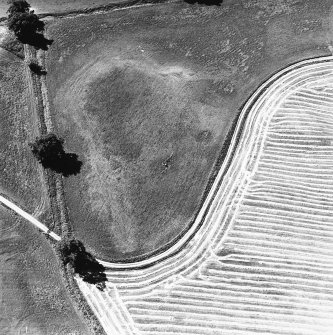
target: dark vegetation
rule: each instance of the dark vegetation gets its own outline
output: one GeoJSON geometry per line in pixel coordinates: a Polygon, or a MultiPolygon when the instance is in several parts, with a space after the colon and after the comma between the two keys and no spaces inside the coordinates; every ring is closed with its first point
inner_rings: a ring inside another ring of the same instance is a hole
{"type": "Polygon", "coordinates": [[[82,162],[78,160],[78,156],[73,153],[66,153],[63,147],[64,139],[58,138],[55,134],[49,133],[50,134],[43,135],[36,139],[34,143],[29,144],[31,148],[33,154],[36,158],[42,165],[46,169],[48,168],[67,177],[71,175],[75,175],[80,172],[82,162]]]}
{"type": "Polygon", "coordinates": [[[87,252],[82,242],[74,238],[64,238],[59,242],[58,247],[59,252],[64,265],[70,264],[73,268],[76,273],[85,281],[91,284],[95,284],[100,289],[105,289],[105,283],[107,280],[105,273],[105,267],[98,262],[89,252],[87,252]]]}
{"type": "Polygon", "coordinates": [[[38,63],[36,60],[31,60],[28,65],[31,71],[34,73],[38,75],[46,75],[47,73],[38,63]]]}
{"type": "Polygon", "coordinates": [[[47,50],[49,45],[54,41],[46,39],[42,33],[44,31],[45,23],[39,19],[37,15],[32,11],[30,11],[30,4],[23,0],[10,0],[10,6],[8,10],[8,21],[7,25],[9,30],[13,31],[18,40],[25,44],[28,44],[33,46],[37,49],[47,50]]]}
{"type": "Polygon", "coordinates": [[[210,6],[221,6],[221,5],[223,2],[223,0],[184,0],[186,3],[191,4],[198,4],[210,6]]]}
{"type": "Polygon", "coordinates": [[[14,32],[16,36],[20,39],[25,39],[30,38],[31,35],[42,32],[45,25],[43,21],[39,20],[38,16],[34,12],[29,10],[30,8],[30,4],[23,0],[15,0],[10,2],[11,4],[8,10],[8,28],[14,32]]]}
{"type": "Polygon", "coordinates": [[[29,3],[23,0],[9,0],[8,3],[10,6],[7,11],[9,17],[19,13],[25,13],[29,12],[30,7],[31,7],[29,3]]]}

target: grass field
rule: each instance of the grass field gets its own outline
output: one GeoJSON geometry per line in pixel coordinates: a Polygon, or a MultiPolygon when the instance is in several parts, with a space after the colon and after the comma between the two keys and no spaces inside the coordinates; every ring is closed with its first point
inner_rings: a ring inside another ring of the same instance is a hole
{"type": "MultiPolygon", "coordinates": [[[[0,333],[8,335],[27,334],[31,335],[72,334],[89,334],[88,330],[76,313],[67,295],[54,253],[45,238],[30,225],[17,217],[1,206],[0,209],[0,333]]],[[[0,192],[23,208],[40,218],[48,223],[48,204],[46,187],[42,180],[39,167],[29,151],[28,142],[33,141],[37,135],[38,129],[36,116],[30,104],[30,91],[28,90],[24,62],[16,56],[4,50],[0,49],[0,161],[0,192]]]]}
{"type": "Polygon", "coordinates": [[[183,233],[193,221],[212,170],[227,132],[241,105],[261,81],[282,67],[297,60],[330,53],[332,40],[331,1],[284,1],[272,2],[262,1],[224,1],[221,7],[193,6],[181,3],[131,9],[102,14],[55,20],[48,24],[48,35],[56,41],[49,50],[47,63],[49,95],[59,134],[66,139],[67,148],[78,153],[85,163],[81,174],[66,181],[66,195],[75,232],[99,257],[116,260],[134,257],[154,252],[183,233]]]}
{"type": "Polygon", "coordinates": [[[0,325],[2,334],[15,335],[19,334],[40,335],[47,335],[90,334],[86,326],[76,313],[69,299],[59,272],[57,260],[47,241],[25,221],[18,218],[1,209],[0,218],[1,245],[0,250],[1,254],[0,259],[1,272],[0,276],[1,280],[0,325]]]}

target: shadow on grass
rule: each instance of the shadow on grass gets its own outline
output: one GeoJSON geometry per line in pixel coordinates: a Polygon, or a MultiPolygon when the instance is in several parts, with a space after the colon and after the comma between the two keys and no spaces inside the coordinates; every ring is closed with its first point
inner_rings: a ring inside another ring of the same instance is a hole
{"type": "Polygon", "coordinates": [[[199,4],[209,6],[221,6],[221,5],[223,2],[223,0],[184,0],[186,3],[191,4],[199,4]]]}
{"type": "Polygon", "coordinates": [[[48,50],[49,46],[53,43],[53,40],[50,40],[44,37],[44,35],[40,33],[35,33],[33,34],[28,36],[24,36],[17,38],[24,44],[28,44],[32,46],[36,49],[38,50],[41,49],[45,51],[48,50]]]}
{"type": "Polygon", "coordinates": [[[56,159],[51,160],[47,162],[44,161],[42,164],[44,168],[48,168],[56,172],[61,174],[65,177],[66,177],[80,173],[81,169],[83,163],[79,160],[78,159],[78,155],[73,153],[64,153],[60,156],[57,156],[56,159]]]}
{"type": "Polygon", "coordinates": [[[74,267],[75,271],[85,282],[96,285],[99,289],[103,290],[105,287],[105,283],[107,279],[105,272],[105,267],[101,264],[100,264],[90,253],[86,252],[81,255],[76,259],[74,267]]]}
{"type": "Polygon", "coordinates": [[[38,64],[34,62],[31,62],[29,65],[30,70],[34,73],[38,75],[46,75],[47,73],[47,71],[46,71],[38,64]]]}

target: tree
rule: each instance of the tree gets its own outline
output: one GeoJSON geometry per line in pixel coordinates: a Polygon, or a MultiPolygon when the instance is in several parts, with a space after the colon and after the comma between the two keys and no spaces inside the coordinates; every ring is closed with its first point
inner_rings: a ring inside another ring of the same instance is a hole
{"type": "Polygon", "coordinates": [[[14,14],[17,13],[29,13],[30,5],[29,3],[24,0],[11,0],[7,3],[11,5],[10,6],[7,11],[9,17],[14,14]]]}
{"type": "Polygon", "coordinates": [[[63,238],[58,244],[58,250],[61,258],[64,265],[70,264],[73,268],[76,273],[85,281],[92,284],[96,284],[99,289],[103,289],[107,280],[105,273],[105,267],[99,263],[91,254],[87,252],[82,242],[74,238],[63,238]]]}
{"type": "Polygon", "coordinates": [[[40,20],[36,14],[23,12],[15,12],[9,16],[8,23],[8,29],[14,32],[17,38],[23,41],[28,41],[34,37],[37,33],[43,31],[45,26],[44,22],[40,20]]]}
{"type": "Polygon", "coordinates": [[[36,139],[34,143],[30,143],[31,149],[32,147],[32,152],[39,162],[44,166],[48,167],[54,165],[55,162],[62,158],[64,152],[63,145],[64,141],[62,138],[58,138],[54,133],[50,133],[40,137],[36,139]]]}
{"type": "Polygon", "coordinates": [[[38,16],[33,12],[35,11],[30,11],[30,4],[24,0],[9,0],[8,2],[10,6],[7,11],[8,17],[7,25],[9,29],[14,32],[18,40],[25,44],[31,45],[38,49],[48,50],[48,46],[52,44],[54,40],[50,40],[44,37],[42,33],[45,25],[43,21],[39,20],[38,16]]]}
{"type": "Polygon", "coordinates": [[[24,0],[12,0],[8,1],[8,3],[10,6],[7,11],[9,17],[14,14],[17,13],[29,13],[30,5],[29,3],[24,0]]]}
{"type": "Polygon", "coordinates": [[[80,172],[82,162],[78,160],[78,156],[73,153],[66,153],[63,147],[64,141],[62,138],[58,138],[55,134],[51,133],[36,138],[35,142],[29,144],[36,159],[41,163],[44,168],[48,168],[58,173],[62,174],[66,177],[70,175],[74,175],[80,172]]]}

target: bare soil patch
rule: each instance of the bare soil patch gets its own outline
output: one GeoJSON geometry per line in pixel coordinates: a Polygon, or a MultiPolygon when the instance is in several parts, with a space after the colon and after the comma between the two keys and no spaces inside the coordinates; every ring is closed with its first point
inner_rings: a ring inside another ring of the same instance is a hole
{"type": "Polygon", "coordinates": [[[200,205],[205,190],[229,128],[239,109],[257,86],[266,78],[287,64],[310,57],[329,54],[332,42],[331,1],[269,1],[224,1],[221,7],[183,4],[166,4],[73,18],[55,20],[48,25],[48,35],[56,41],[50,49],[47,62],[49,96],[59,135],[65,137],[68,150],[78,153],[84,164],[80,175],[66,180],[65,189],[72,222],[77,237],[82,240],[102,258],[120,260],[146,255],[159,250],[168,243],[178,238],[191,224],[200,205]]]}
{"type": "MultiPolygon", "coordinates": [[[[76,313],[67,295],[54,252],[44,237],[29,224],[11,213],[0,205],[0,290],[1,294],[0,305],[0,334],[28,334],[32,335],[71,334],[88,334],[87,328],[76,313]]],[[[28,143],[36,137],[38,132],[37,118],[30,104],[30,93],[27,86],[25,69],[26,65],[22,60],[10,52],[0,49],[0,114],[1,118],[0,127],[0,192],[43,221],[50,222],[49,217],[47,191],[40,174],[40,170],[28,147],[28,143]]]]}

